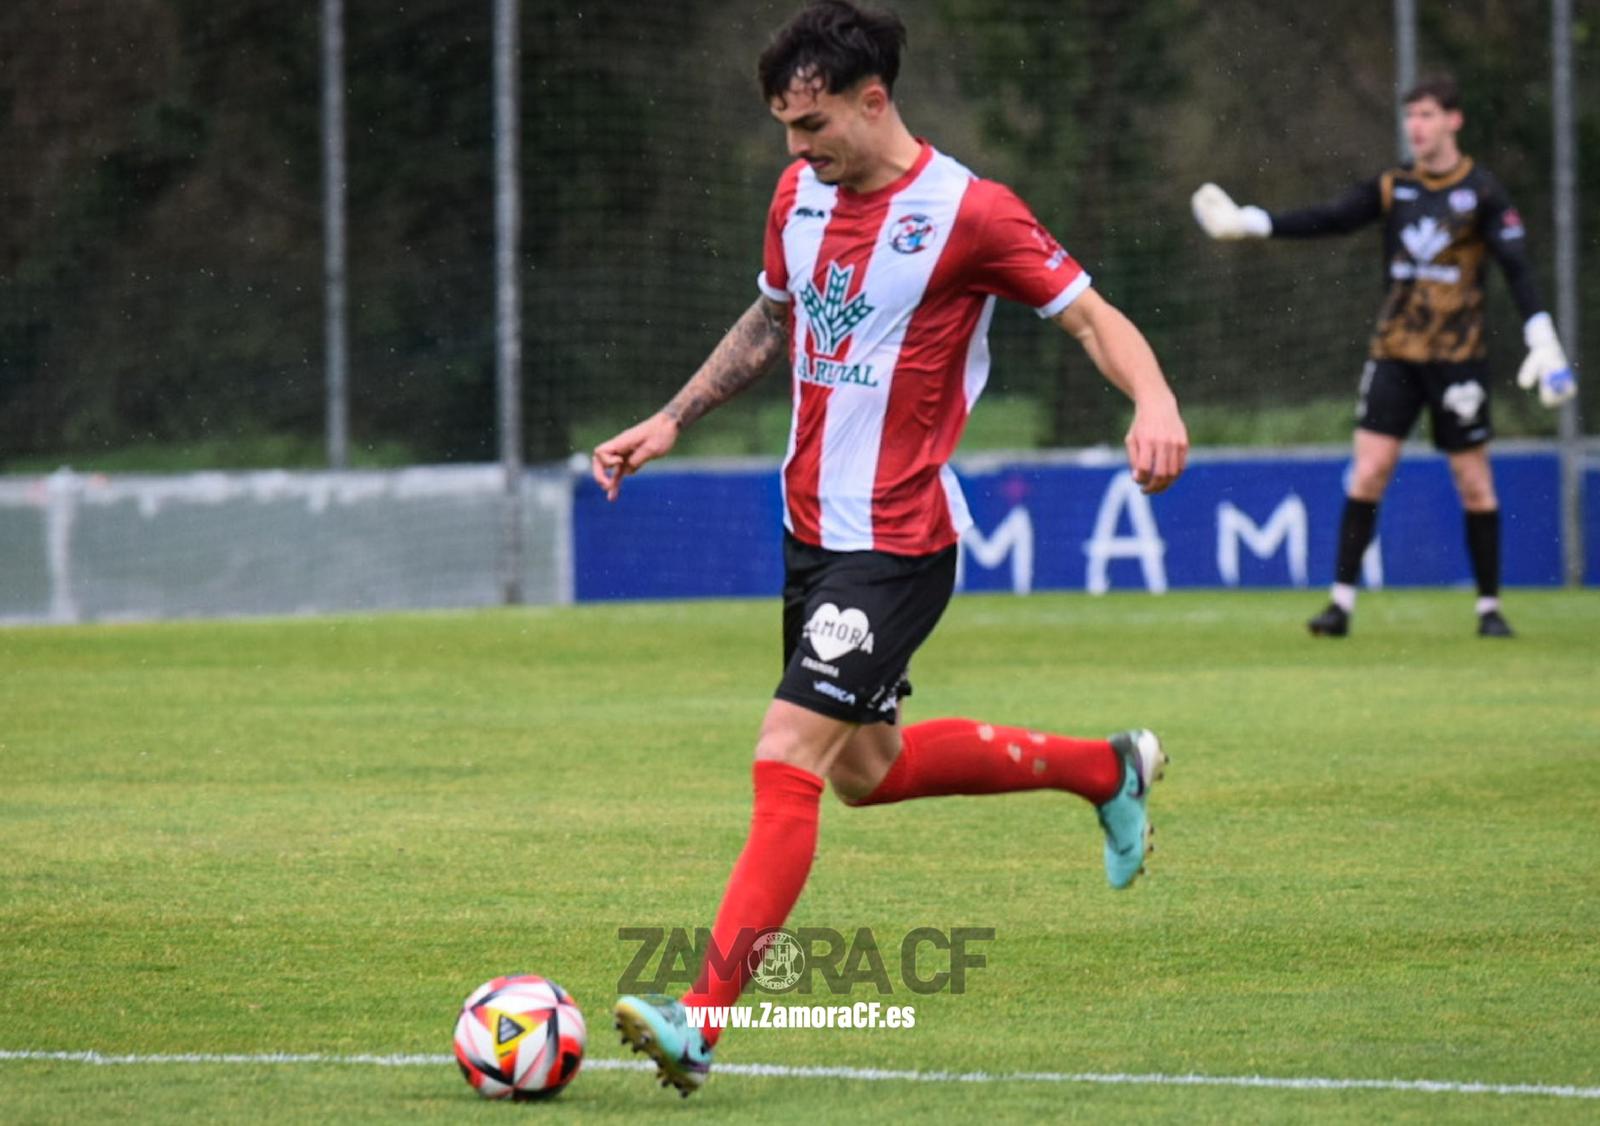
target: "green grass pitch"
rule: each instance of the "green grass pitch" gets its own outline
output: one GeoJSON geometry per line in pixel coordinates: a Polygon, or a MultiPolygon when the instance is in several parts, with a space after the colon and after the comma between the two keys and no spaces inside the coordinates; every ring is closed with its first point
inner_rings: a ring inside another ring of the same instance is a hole
{"type": "MultiPolygon", "coordinates": [[[[1600,600],[1595,592],[1512,592],[1513,642],[1478,641],[1466,592],[1392,591],[1366,595],[1351,639],[1314,642],[1302,630],[1317,593],[962,597],[918,659],[909,719],[956,714],[1091,735],[1144,724],[1162,733],[1174,762],[1152,802],[1159,846],[1147,877],[1125,894],[1105,888],[1092,809],[1059,793],[944,799],[853,811],[826,797],[818,859],[792,924],[872,931],[892,943],[914,926],[995,928],[964,994],[889,998],[918,1005],[913,1031],[754,1031],[726,1036],[718,1062],[929,1070],[1424,1080],[1592,1088],[1600,1084],[1600,600]]],[[[574,991],[590,1020],[590,1061],[623,1057],[605,1014],[630,951],[617,927],[708,924],[748,820],[750,745],[778,670],[777,604],[765,600],[347,618],[0,630],[0,1052],[444,1054],[461,997],[498,972],[540,971],[574,991]]],[[[483,1104],[449,1066],[154,1062],[124,1067],[0,1057],[0,1121],[883,1121],[901,1119],[1264,1121],[1594,1121],[1594,1099],[1493,1093],[1049,1083],[876,1082],[724,1073],[686,1102],[636,1072],[592,1067],[550,1104],[483,1104]]]]}

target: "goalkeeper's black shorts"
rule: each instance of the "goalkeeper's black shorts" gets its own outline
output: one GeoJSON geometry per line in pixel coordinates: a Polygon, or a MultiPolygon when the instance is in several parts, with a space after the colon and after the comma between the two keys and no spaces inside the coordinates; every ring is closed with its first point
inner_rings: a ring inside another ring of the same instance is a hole
{"type": "Polygon", "coordinates": [[[958,545],[932,555],[911,557],[872,551],[836,552],[806,544],[786,533],[784,544],[785,574],[783,617],[784,673],[774,696],[824,715],[856,723],[895,722],[898,702],[911,693],[907,672],[911,656],[938,623],[954,591],[958,545]]]}
{"type": "Polygon", "coordinates": [[[1434,447],[1446,453],[1463,451],[1483,445],[1493,437],[1489,398],[1488,364],[1484,361],[1418,363],[1381,359],[1368,361],[1362,373],[1356,415],[1358,428],[1404,440],[1408,437],[1424,407],[1428,408],[1434,447]]]}

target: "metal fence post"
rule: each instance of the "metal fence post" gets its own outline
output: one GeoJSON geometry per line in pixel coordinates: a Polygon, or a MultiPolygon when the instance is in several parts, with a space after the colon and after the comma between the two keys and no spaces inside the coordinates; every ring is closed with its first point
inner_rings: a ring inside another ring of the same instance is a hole
{"type": "Polygon", "coordinates": [[[505,508],[502,549],[502,588],[506,604],[522,602],[523,536],[522,495],[523,460],[522,451],[520,286],[518,277],[520,196],[518,165],[520,119],[518,111],[518,0],[494,0],[494,75],[497,387],[499,414],[500,457],[505,479],[505,508]]]}
{"type": "Polygon", "coordinates": [[[1406,107],[1403,102],[1404,95],[1417,83],[1417,16],[1415,0],[1394,0],[1395,46],[1396,139],[1398,158],[1402,163],[1411,160],[1411,154],[1405,126],[1406,107]]]}
{"type": "MultiPolygon", "coordinates": [[[[1572,0],[1552,0],[1552,58],[1553,218],[1555,250],[1557,324],[1573,367],[1581,369],[1581,313],[1578,298],[1578,263],[1579,245],[1576,137],[1572,49],[1572,0]]],[[[1579,398],[1572,399],[1561,408],[1558,421],[1562,473],[1561,484],[1565,579],[1568,586],[1579,586],[1583,583],[1584,553],[1582,510],[1583,498],[1583,445],[1579,398]]]]}
{"type": "Polygon", "coordinates": [[[326,455],[329,468],[342,469],[348,466],[348,363],[346,233],[346,171],[344,86],[343,0],[322,0],[322,123],[324,166],[325,372],[325,413],[326,455]]]}

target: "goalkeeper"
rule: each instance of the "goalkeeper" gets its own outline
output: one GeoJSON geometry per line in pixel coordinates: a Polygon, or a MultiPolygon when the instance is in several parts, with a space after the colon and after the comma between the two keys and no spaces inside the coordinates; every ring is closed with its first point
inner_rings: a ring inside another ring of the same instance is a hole
{"type": "Polygon", "coordinates": [[[1307,623],[1313,636],[1344,637],[1349,631],[1361,561],[1376,529],[1378,505],[1394,473],[1404,441],[1426,405],[1435,446],[1446,454],[1465,513],[1465,536],[1477,587],[1478,634],[1489,638],[1513,635],[1499,605],[1500,515],[1487,449],[1491,432],[1483,310],[1486,254],[1498,260],[1521,312],[1528,354],[1517,379],[1524,388],[1537,388],[1544,406],[1554,407],[1576,395],[1576,383],[1550,317],[1543,309],[1526,257],[1524,227],[1502,186],[1489,172],[1461,153],[1456,139],[1463,122],[1458,89],[1450,78],[1422,81],[1405,95],[1405,128],[1414,160],[1353,187],[1328,204],[1277,213],[1235,204],[1215,183],[1202,186],[1191,200],[1196,220],[1213,239],[1341,235],[1382,219],[1386,289],[1358,392],[1353,464],[1338,539],[1336,570],[1329,606],[1307,623]]]}

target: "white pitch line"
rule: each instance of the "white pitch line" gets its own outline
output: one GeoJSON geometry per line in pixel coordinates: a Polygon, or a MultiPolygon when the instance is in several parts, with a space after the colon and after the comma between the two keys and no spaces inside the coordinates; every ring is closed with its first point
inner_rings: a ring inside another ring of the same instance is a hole
{"type": "MultiPolygon", "coordinates": [[[[1600,1087],[1421,1080],[1171,1074],[1022,1072],[1004,1073],[898,1070],[834,1066],[800,1066],[734,1063],[717,1065],[716,1074],[799,1079],[837,1079],[868,1082],[1092,1084],[1138,1086],[1190,1086],[1301,1090],[1367,1090],[1437,1094],[1535,1096],[1569,1099],[1600,1099],[1600,1087]]],[[[214,1053],[114,1054],[97,1052],[0,1050],[0,1060],[78,1063],[100,1066],[167,1064],[214,1064],[273,1065],[310,1064],[394,1067],[441,1066],[455,1062],[449,1054],[340,1055],[316,1053],[214,1053]]],[[[649,1061],[601,1058],[585,1060],[583,1068],[598,1071],[651,1070],[649,1061]]]]}

